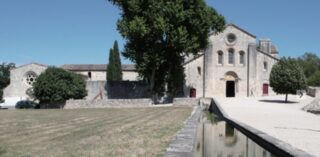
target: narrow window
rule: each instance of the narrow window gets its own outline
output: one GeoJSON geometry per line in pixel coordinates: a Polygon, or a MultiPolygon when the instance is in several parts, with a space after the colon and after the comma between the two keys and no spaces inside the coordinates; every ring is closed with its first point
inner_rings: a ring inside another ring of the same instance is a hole
{"type": "Polygon", "coordinates": [[[240,62],[238,62],[242,65],[244,65],[245,61],[245,55],[244,51],[240,51],[239,53],[240,57],[240,62]]]}
{"type": "Polygon", "coordinates": [[[218,64],[221,64],[222,66],[223,62],[223,52],[222,51],[218,51],[218,64]]]}
{"type": "Polygon", "coordinates": [[[199,75],[201,75],[201,67],[199,66],[198,65],[197,70],[199,75]]]}
{"type": "Polygon", "coordinates": [[[268,65],[266,61],[264,61],[263,64],[264,70],[268,70],[268,65]]]}
{"type": "Polygon", "coordinates": [[[234,64],[234,49],[230,48],[228,51],[228,63],[230,64],[234,64]]]}
{"type": "Polygon", "coordinates": [[[92,75],[91,72],[88,72],[88,76],[91,80],[92,75]]]}

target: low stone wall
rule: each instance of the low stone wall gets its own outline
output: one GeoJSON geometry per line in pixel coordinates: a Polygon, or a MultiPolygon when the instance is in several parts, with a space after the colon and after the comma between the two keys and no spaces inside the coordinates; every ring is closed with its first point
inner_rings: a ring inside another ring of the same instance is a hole
{"type": "Polygon", "coordinates": [[[63,107],[66,109],[86,108],[106,108],[111,107],[116,108],[135,107],[147,107],[151,105],[152,103],[151,99],[108,99],[106,100],[69,100],[67,101],[65,106],[63,107]]]}
{"type": "Polygon", "coordinates": [[[165,157],[188,157],[197,156],[196,153],[197,148],[200,137],[202,133],[202,130],[201,123],[199,123],[203,113],[203,108],[199,106],[196,106],[190,117],[186,120],[184,127],[178,132],[176,136],[171,142],[168,147],[166,152],[165,157]]]}
{"type": "Polygon", "coordinates": [[[308,87],[307,90],[307,95],[318,98],[320,98],[320,87],[308,87]]]}
{"type": "Polygon", "coordinates": [[[173,105],[178,106],[190,106],[199,105],[199,99],[195,98],[174,98],[173,103],[173,105]]]}

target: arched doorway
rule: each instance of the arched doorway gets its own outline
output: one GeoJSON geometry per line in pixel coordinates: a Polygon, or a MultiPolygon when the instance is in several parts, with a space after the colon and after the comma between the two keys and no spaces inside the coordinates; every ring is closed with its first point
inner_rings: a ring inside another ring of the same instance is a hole
{"type": "Polygon", "coordinates": [[[192,98],[195,98],[196,96],[196,89],[195,88],[191,88],[190,91],[190,95],[188,95],[192,98]]]}
{"type": "Polygon", "coordinates": [[[236,88],[238,77],[236,73],[231,71],[229,73],[228,71],[225,75],[226,85],[226,97],[235,97],[236,95],[236,88]]]}

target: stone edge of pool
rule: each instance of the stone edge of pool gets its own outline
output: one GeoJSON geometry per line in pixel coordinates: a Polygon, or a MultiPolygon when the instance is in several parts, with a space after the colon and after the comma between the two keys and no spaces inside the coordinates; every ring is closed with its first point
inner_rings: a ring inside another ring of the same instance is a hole
{"type": "Polygon", "coordinates": [[[294,147],[288,144],[269,135],[261,131],[243,123],[236,120],[228,116],[224,110],[222,108],[216,99],[212,98],[213,107],[218,111],[219,116],[221,116],[226,122],[231,124],[232,125],[251,139],[252,139],[257,143],[264,146],[264,147],[268,147],[269,151],[271,150],[272,153],[278,156],[284,156],[305,157],[312,157],[314,156],[304,151],[294,147]],[[260,140],[260,142],[256,142],[256,140],[260,140]]]}

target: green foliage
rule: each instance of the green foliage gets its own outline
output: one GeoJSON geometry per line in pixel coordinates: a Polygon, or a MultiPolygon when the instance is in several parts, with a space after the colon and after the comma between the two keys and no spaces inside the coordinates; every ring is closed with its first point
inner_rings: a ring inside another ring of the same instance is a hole
{"type": "Polygon", "coordinates": [[[15,64],[13,63],[5,64],[7,63],[2,63],[0,66],[0,89],[3,89],[10,84],[10,70],[14,68],[15,68],[15,64]]]}
{"type": "Polygon", "coordinates": [[[4,102],[3,101],[3,91],[4,90],[0,89],[0,103],[4,102]]]}
{"type": "Polygon", "coordinates": [[[308,78],[314,74],[318,71],[320,70],[320,59],[317,55],[313,53],[308,52],[303,55],[303,56],[298,58],[298,61],[299,63],[302,67],[304,71],[306,77],[308,78]]]}
{"type": "Polygon", "coordinates": [[[34,96],[39,100],[41,104],[46,103],[52,104],[57,103],[62,103],[69,99],[80,99],[84,98],[87,94],[85,81],[83,77],[77,74],[60,69],[62,68],[49,67],[46,71],[39,76],[36,81],[33,85],[34,96]]]}
{"type": "Polygon", "coordinates": [[[172,1],[162,0],[152,1],[130,0],[108,0],[120,8],[122,12],[121,17],[116,25],[121,34],[127,41],[123,55],[136,64],[136,68],[141,77],[148,81],[154,95],[162,95],[165,91],[165,86],[167,83],[168,91],[174,96],[177,94],[184,82],[183,65],[184,57],[190,54],[196,54],[207,47],[209,34],[210,32],[217,33],[223,31],[225,24],[224,17],[216,12],[213,8],[207,6],[204,0],[178,0],[172,1]]]}
{"type": "Polygon", "coordinates": [[[313,53],[308,52],[303,55],[303,56],[298,58],[297,60],[300,66],[303,68],[305,76],[307,77],[307,82],[309,86],[320,86],[320,80],[319,76],[320,70],[320,59],[317,55],[313,53]]]}
{"type": "Polygon", "coordinates": [[[309,86],[320,86],[320,70],[319,70],[316,72],[307,79],[307,82],[309,86]]]}
{"type": "Polygon", "coordinates": [[[270,85],[276,93],[281,94],[296,94],[297,90],[302,90],[306,88],[306,80],[302,69],[296,61],[292,59],[288,58],[282,58],[281,60],[274,65],[271,71],[270,78],[270,85]]]}
{"type": "Polygon", "coordinates": [[[107,80],[110,81],[118,81],[122,80],[122,69],[121,65],[120,54],[118,46],[118,42],[116,40],[114,43],[113,49],[110,49],[109,56],[109,63],[107,69],[107,80]]]}

